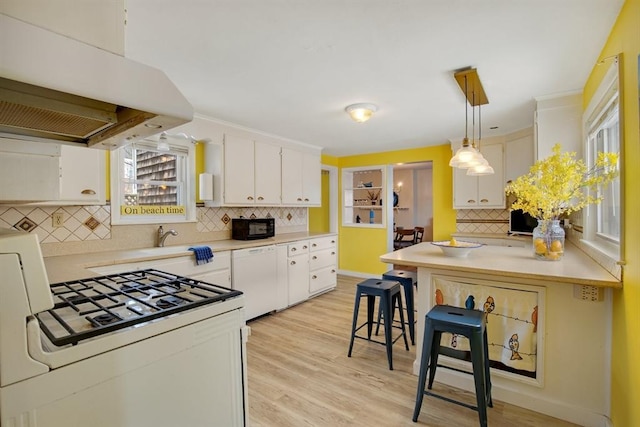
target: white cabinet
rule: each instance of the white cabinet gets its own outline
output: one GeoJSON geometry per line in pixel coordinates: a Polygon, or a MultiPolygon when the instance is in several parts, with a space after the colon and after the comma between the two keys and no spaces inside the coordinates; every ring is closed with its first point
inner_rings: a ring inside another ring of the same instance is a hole
{"type": "Polygon", "coordinates": [[[505,182],[512,181],[529,172],[531,167],[534,163],[534,137],[532,127],[506,136],[505,139],[505,182]]]}
{"type": "Polygon", "coordinates": [[[80,147],[61,145],[60,170],[60,200],[68,204],[89,205],[100,205],[105,204],[105,171],[106,155],[104,151],[95,149],[89,149],[80,147]]]}
{"type": "Polygon", "coordinates": [[[479,176],[470,176],[466,175],[467,169],[453,168],[454,205],[454,209],[501,209],[505,208],[505,193],[504,164],[503,143],[498,144],[486,144],[482,146],[481,151],[485,158],[493,168],[495,173],[493,175],[479,176]]]}
{"type": "Polygon", "coordinates": [[[309,294],[313,295],[336,287],[337,283],[337,238],[334,236],[310,239],[309,266],[309,294]]]}
{"type": "Polygon", "coordinates": [[[236,136],[225,135],[224,148],[224,204],[245,206],[258,205],[281,205],[281,179],[280,172],[281,166],[280,147],[274,145],[236,136]]]}
{"type": "Polygon", "coordinates": [[[130,271],[134,271],[151,268],[182,276],[196,279],[224,287],[231,288],[231,260],[230,251],[222,251],[220,252],[215,252],[213,260],[205,264],[197,264],[194,256],[183,256],[154,260],[141,261],[111,265],[103,267],[89,268],[93,272],[104,275],[130,271]]]}
{"type": "Polygon", "coordinates": [[[321,162],[319,154],[304,152],[288,148],[282,148],[282,203],[286,205],[321,205],[321,162]]]}
{"type": "Polygon", "coordinates": [[[3,184],[0,194],[0,200],[6,202],[26,203],[38,205],[101,205],[105,203],[105,172],[106,156],[105,151],[50,143],[28,142],[9,139],[0,139],[0,180],[3,184]]]}
{"type": "Polygon", "coordinates": [[[309,241],[304,240],[287,245],[287,273],[288,295],[288,307],[306,300],[310,296],[309,289],[309,241]]]}
{"type": "Polygon", "coordinates": [[[535,127],[536,153],[535,160],[541,160],[551,155],[553,146],[559,142],[563,152],[576,152],[578,158],[582,158],[582,93],[576,93],[560,95],[540,97],[536,98],[535,127]]]}

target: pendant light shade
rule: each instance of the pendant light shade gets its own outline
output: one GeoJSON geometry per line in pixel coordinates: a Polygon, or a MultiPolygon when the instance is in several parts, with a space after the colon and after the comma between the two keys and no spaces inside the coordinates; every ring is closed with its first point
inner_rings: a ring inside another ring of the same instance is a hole
{"type": "Polygon", "coordinates": [[[462,147],[457,150],[455,154],[451,159],[448,166],[465,169],[477,165],[481,163],[481,156],[477,150],[470,144],[468,139],[466,136],[462,143],[462,147]]]}

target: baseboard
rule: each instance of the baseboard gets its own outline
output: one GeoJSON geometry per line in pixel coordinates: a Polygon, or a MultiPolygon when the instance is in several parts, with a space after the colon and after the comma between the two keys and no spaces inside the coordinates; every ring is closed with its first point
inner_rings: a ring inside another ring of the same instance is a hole
{"type": "Polygon", "coordinates": [[[347,276],[360,278],[365,279],[372,278],[381,279],[382,275],[380,274],[377,275],[375,274],[358,272],[338,269],[340,270],[337,271],[338,274],[347,276]]]}
{"type": "MultiPolygon", "coordinates": [[[[556,401],[542,399],[538,396],[530,396],[520,391],[515,391],[505,387],[504,385],[492,383],[492,397],[496,400],[514,405],[570,422],[586,427],[612,427],[612,423],[607,415],[593,412],[588,408],[571,405],[556,401]]],[[[473,377],[461,373],[444,368],[438,369],[435,381],[468,391],[474,393],[473,377]]],[[[416,364],[414,364],[414,374],[416,371],[416,364]]]]}

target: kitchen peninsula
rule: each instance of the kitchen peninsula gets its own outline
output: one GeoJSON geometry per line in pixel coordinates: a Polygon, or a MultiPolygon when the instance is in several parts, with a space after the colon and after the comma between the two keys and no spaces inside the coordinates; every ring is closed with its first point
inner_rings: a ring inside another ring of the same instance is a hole
{"type": "MultiPolygon", "coordinates": [[[[465,258],[446,257],[437,246],[426,242],[380,256],[381,261],[389,264],[416,267],[418,272],[416,296],[417,320],[415,374],[419,369],[425,313],[436,303],[464,306],[470,295],[475,296],[475,308],[487,312],[493,392],[494,398],[585,426],[605,426],[610,412],[610,386],[612,294],[622,287],[622,283],[576,247],[568,242],[563,259],[559,262],[541,261],[533,257],[532,248],[485,246],[475,249],[465,258]],[[494,368],[493,361],[504,362],[508,369],[494,368]],[[512,325],[517,323],[518,334],[510,332],[512,325]]],[[[473,391],[472,377],[452,370],[438,370],[436,381],[473,391]]],[[[456,359],[441,358],[448,366],[465,369],[466,363],[456,359]]],[[[464,343],[458,347],[464,350],[464,343]]]]}

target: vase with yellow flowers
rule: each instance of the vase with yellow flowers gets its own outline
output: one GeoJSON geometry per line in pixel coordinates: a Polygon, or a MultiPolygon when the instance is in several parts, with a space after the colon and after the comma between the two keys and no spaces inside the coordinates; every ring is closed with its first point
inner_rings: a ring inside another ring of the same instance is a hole
{"type": "Polygon", "coordinates": [[[560,220],[592,203],[599,203],[602,198],[595,190],[600,186],[606,185],[618,176],[618,153],[599,153],[592,167],[588,168],[581,159],[576,159],[576,152],[561,152],[560,143],[553,147],[552,155],[535,163],[528,174],[521,176],[507,185],[506,192],[516,198],[510,209],[520,209],[538,220],[538,225],[533,232],[533,248],[535,258],[545,260],[560,260],[564,253],[564,230],[560,225],[560,220]]]}

